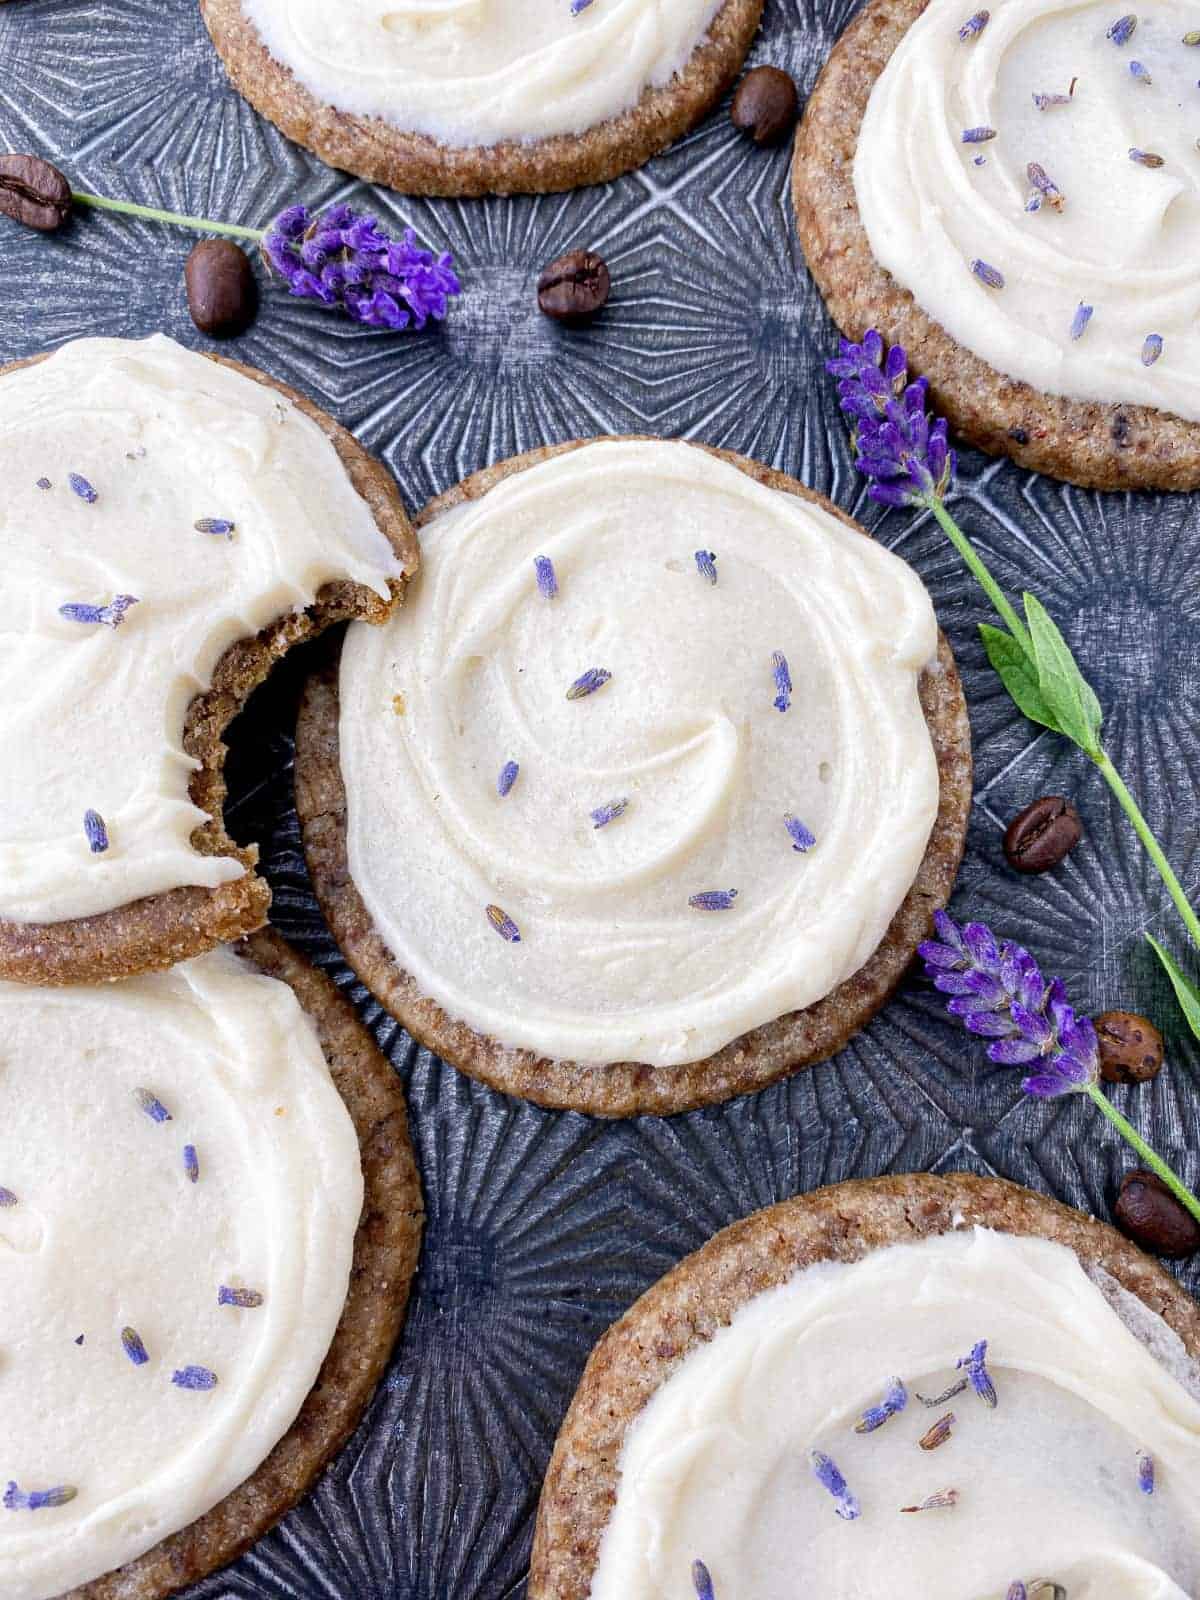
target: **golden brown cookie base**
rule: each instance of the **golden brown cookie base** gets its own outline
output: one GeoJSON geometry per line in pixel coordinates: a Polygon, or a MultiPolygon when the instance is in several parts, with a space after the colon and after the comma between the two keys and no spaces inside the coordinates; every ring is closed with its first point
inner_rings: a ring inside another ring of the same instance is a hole
{"type": "MultiPolygon", "coordinates": [[[[497,1089],[555,1108],[569,1108],[609,1117],[675,1113],[753,1090],[835,1054],[885,1004],[930,928],[932,913],[948,900],[964,847],[971,798],[972,766],[969,725],[957,669],[947,641],[939,634],[938,671],[924,673],[919,689],[940,772],[940,803],[930,841],[915,880],[878,949],[859,971],[813,1007],[776,1019],[739,1038],[704,1060],[670,1068],[636,1063],[602,1064],[546,1059],[526,1050],[506,1048],[447,1015],[394,961],[350,878],[347,860],[346,797],[338,759],[337,662],[309,682],[301,708],[296,747],[296,799],[308,865],[323,912],[349,963],[379,1001],[415,1038],[464,1071],[497,1089]]],[[[429,504],[417,519],[417,527],[464,500],[477,499],[508,476],[594,440],[539,448],[481,471],[429,504]]],[[[709,450],[766,486],[818,504],[852,528],[859,525],[795,480],[729,452],[709,450]]]]}
{"type": "Polygon", "coordinates": [[[408,194],[459,196],[557,191],[606,181],[639,166],[699,122],[736,76],[758,27],[764,0],[726,0],[683,72],[661,87],[647,87],[633,109],[577,135],[551,137],[527,144],[508,142],[486,147],[451,147],[375,118],[359,117],[322,104],[271,56],[239,0],[200,0],[201,15],[236,88],[286,135],[334,166],[408,194]]]}
{"type": "Polygon", "coordinates": [[[423,1227],[421,1189],[409,1137],[404,1097],[395,1073],[350,1005],[329,981],[271,930],[263,930],[238,947],[250,967],[289,984],[315,1028],[335,1084],[350,1113],[358,1136],[364,1177],[364,1208],[357,1232],[346,1306],[314,1387],[289,1430],[254,1474],[200,1519],[121,1568],[69,1592],[62,1600],[160,1600],[236,1559],[295,1505],[353,1432],[385,1368],[402,1325],[423,1227]]]}
{"type": "MultiPolygon", "coordinates": [[[[291,647],[346,619],[385,620],[418,566],[419,549],[395,482],[340,424],[291,387],[235,360],[213,355],[208,358],[280,393],[318,424],[334,446],[350,480],[406,570],[401,578],[390,580],[390,603],[365,586],[341,580],[323,586],[311,608],[283,616],[257,635],[235,643],[219,658],[209,690],[193,699],[185,717],[183,748],[200,764],[189,780],[190,798],[210,819],[193,832],[191,843],[200,854],[232,856],[246,868],[244,876],[212,889],[196,886],[175,888],[90,917],[51,923],[19,923],[0,919],[0,979],[46,985],[93,983],[161,969],[252,932],[265,924],[271,896],[267,884],[253,873],[257,848],[240,848],[223,830],[225,729],[275,664],[291,647]]],[[[0,366],[0,377],[43,358],[0,366]]]]}
{"type": "Polygon", "coordinates": [[[870,0],[836,45],[811,94],[797,138],[792,173],[793,200],[801,243],[812,275],[841,331],[857,342],[871,326],[907,350],[911,369],[929,379],[933,405],[960,435],[990,454],[1007,454],[1024,467],[1088,487],[1187,490],[1200,487],[1200,427],[1152,407],[1093,403],[1046,394],[1005,376],[953,340],[875,260],[858,212],[852,165],[870,91],[903,36],[924,10],[925,0],[870,0]]]}
{"type": "Polygon", "coordinates": [[[1200,1307],[1172,1277],[1113,1229],[1041,1195],[1001,1180],[918,1174],[841,1183],[770,1207],[724,1229],[646,1292],[600,1341],[590,1358],[559,1435],[540,1499],[527,1600],[587,1600],[601,1539],[616,1500],[619,1457],[627,1428],[690,1352],[728,1324],[746,1302],[819,1261],[855,1262],[879,1248],[975,1225],[1053,1240],[1071,1248],[1085,1266],[1101,1267],[1173,1328],[1193,1358],[1200,1357],[1200,1307]]]}

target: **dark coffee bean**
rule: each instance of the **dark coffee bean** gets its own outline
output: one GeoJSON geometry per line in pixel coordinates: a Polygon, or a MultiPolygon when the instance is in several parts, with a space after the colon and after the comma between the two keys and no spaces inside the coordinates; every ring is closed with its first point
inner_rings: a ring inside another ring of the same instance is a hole
{"type": "Polygon", "coordinates": [[[592,251],[574,250],[557,258],[544,268],[538,279],[537,292],[539,307],[544,314],[553,319],[571,323],[585,321],[597,313],[608,300],[611,284],[609,269],[601,257],[592,251]]]}
{"type": "Polygon", "coordinates": [[[750,134],[756,144],[766,146],[781,143],[795,126],[799,111],[798,95],[794,81],[786,72],[772,66],[759,66],[748,72],[741,81],[732,101],[731,116],[734,127],[750,134]]]}
{"type": "Polygon", "coordinates": [[[1182,1258],[1200,1250],[1200,1224],[1154,1173],[1143,1170],[1133,1170],[1124,1177],[1114,1211],[1118,1226],[1140,1246],[1158,1255],[1174,1258],[1182,1258]]]}
{"type": "Polygon", "coordinates": [[[0,154],[0,213],[38,231],[52,231],[62,225],[71,212],[71,194],[69,182],[62,172],[51,164],[35,156],[26,154],[0,154]]]}
{"type": "Polygon", "coordinates": [[[1062,796],[1045,796],[1034,802],[1013,819],[1004,836],[1004,851],[1010,865],[1021,873],[1039,873],[1057,866],[1079,842],[1083,834],[1081,821],[1073,804],[1062,796]]]}
{"type": "Polygon", "coordinates": [[[190,251],[184,271],[189,310],[193,321],[201,331],[214,337],[230,337],[244,332],[253,320],[257,305],[257,289],[250,261],[245,252],[229,239],[217,239],[200,242],[190,251]]]}
{"type": "Polygon", "coordinates": [[[1114,1083],[1141,1083],[1154,1078],[1163,1066],[1164,1050],[1162,1035],[1149,1020],[1139,1015],[1121,1011],[1108,1011],[1093,1019],[1099,1046],[1101,1076],[1107,1081],[1114,1083]]]}

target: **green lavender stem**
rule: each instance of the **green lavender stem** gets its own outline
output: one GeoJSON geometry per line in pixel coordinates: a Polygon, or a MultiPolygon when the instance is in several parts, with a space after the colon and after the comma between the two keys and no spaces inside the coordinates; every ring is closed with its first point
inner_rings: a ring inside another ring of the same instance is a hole
{"type": "Polygon", "coordinates": [[[932,494],[923,501],[953,544],[1013,635],[1032,658],[1033,652],[1032,641],[1026,625],[1008,600],[967,537],[947,510],[943,501],[938,495],[932,494]]]}
{"type": "Polygon", "coordinates": [[[73,191],[72,200],[77,203],[95,208],[184,227],[202,232],[219,234],[260,242],[265,237],[265,231],[140,205],[132,202],[124,201],[73,191]]]}
{"type": "Polygon", "coordinates": [[[1187,1188],[1164,1161],[1142,1137],[1135,1127],[1121,1114],[1097,1085],[1093,1084],[1087,1088],[1088,1095],[1147,1165],[1166,1185],[1178,1201],[1200,1222],[1200,1202],[1187,1188]]]}

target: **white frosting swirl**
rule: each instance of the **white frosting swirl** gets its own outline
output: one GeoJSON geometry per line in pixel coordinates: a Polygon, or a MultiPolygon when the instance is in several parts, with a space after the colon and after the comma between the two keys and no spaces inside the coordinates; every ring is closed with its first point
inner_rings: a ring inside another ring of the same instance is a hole
{"type": "MultiPolygon", "coordinates": [[[[1131,1333],[1067,1248],[1047,1241],[974,1230],[877,1251],[858,1264],[819,1264],[751,1301],[669,1376],[628,1431],[620,1458],[620,1486],[591,1587],[591,1600],[695,1600],[689,1570],[697,1557],[709,1567],[717,1600],[794,1600],[800,1595],[859,1600],[1004,1600],[1013,1581],[1056,1580],[1074,1600],[1183,1600],[1200,1593],[1200,1517],[1194,1487],[1200,1466],[1200,1402],[1131,1333]],[[933,1410],[915,1397],[938,1395],[957,1376],[954,1364],[984,1338],[999,1405],[990,1411],[970,1390],[933,1410]],[[810,1448],[834,1459],[861,1507],[858,1520],[843,1521],[808,1465],[810,1448]],[[872,1433],[853,1431],[863,1410],[878,1403],[894,1375],[908,1386],[908,1405],[872,1433]],[[921,1435],[948,1410],[957,1419],[948,1442],[931,1451],[916,1448],[921,1435]],[[959,1491],[956,1506],[905,1515],[900,1510],[949,1487],[959,1491]],[[1138,1488],[1139,1451],[1152,1455],[1157,1475],[1153,1497],[1138,1488]]],[[[1179,1339],[1156,1317],[1158,1347],[1184,1355],[1179,1339]]]]}
{"type": "Polygon", "coordinates": [[[684,443],[605,441],[572,451],[508,478],[480,499],[449,510],[423,530],[423,576],[401,611],[381,630],[352,626],[342,658],[340,740],[351,874],[384,940],[424,992],[482,1034],[553,1058],[671,1064],[699,1060],[756,1025],[820,999],[871,956],[914,878],[936,816],[939,774],[918,698],[919,673],[936,656],[936,620],[922,583],[901,560],[819,507],[762,486],[734,467],[684,443]],[[785,656],[794,685],[789,711],[774,709],[773,652],[785,656]],[[566,689],[591,667],[613,675],[597,693],[568,700],[566,689]],[[534,580],[534,556],[551,557],[560,593],[546,600],[534,580]],[[484,912],[493,904],[515,921],[522,942],[499,939],[484,912]],[[791,813],[816,835],[816,847],[797,854],[784,822],[791,813]],[[737,890],[731,910],[690,908],[693,894],[737,890]],[[592,810],[625,798],[629,809],[605,827],[593,827],[592,810]],[[717,553],[715,587],[696,570],[696,549],[717,553]],[[511,760],[521,771],[508,796],[497,795],[497,774],[511,760]]]}
{"type": "Polygon", "coordinates": [[[874,257],[956,341],[999,371],[1047,393],[1103,403],[1140,403],[1200,421],[1200,165],[1194,112],[1200,51],[1181,42],[1198,17],[1185,0],[1156,0],[1138,8],[1138,26],[1124,47],[1105,36],[1122,8],[1094,0],[998,0],[983,31],[965,43],[957,33],[972,9],[958,0],[933,0],[900,43],[872,90],[858,143],[853,173],[858,206],[874,257]],[[1039,163],[1066,200],[1063,208],[1026,212],[1029,162],[1039,163]],[[979,258],[1003,275],[1004,288],[988,288],[970,269],[979,258]],[[1034,94],[1067,94],[1077,79],[1070,103],[1037,110],[1034,94]],[[1084,332],[1072,339],[1072,325],[1081,302],[1094,310],[1084,332]],[[965,129],[995,128],[997,137],[983,143],[963,143],[965,129]],[[1151,334],[1162,339],[1162,356],[1146,366],[1142,351],[1151,334]],[[1130,159],[1131,149],[1163,158],[1151,168],[1130,159]],[[1147,69],[1149,84],[1134,78],[1131,61],[1147,69]]]}
{"type": "Polygon", "coordinates": [[[324,582],[349,577],[384,595],[399,564],[320,428],[277,392],[157,336],[142,342],[83,339],[0,381],[0,563],[4,574],[0,661],[4,756],[0,763],[0,919],[52,922],[97,913],[182,884],[214,886],[243,875],[239,861],[195,853],[189,837],[203,816],[188,797],[192,761],[181,747],[185,712],[193,696],[206,688],[225,648],[312,601],[324,582]],[[62,604],[108,605],[119,593],[138,597],[118,627],[81,623],[59,615],[62,604]],[[93,854],[83,827],[89,809],[106,822],[110,848],[93,854]],[[206,517],[233,522],[229,538],[195,529],[206,517]],[[92,487],[92,503],[69,487],[72,473],[92,487]]]}
{"type": "Polygon", "coordinates": [[[250,1475],[289,1427],[317,1376],[343,1308],[363,1190],[356,1137],[310,1023],[285,984],[251,973],[232,954],[220,950],[162,973],[103,987],[50,990],[0,983],[0,1185],[9,1195],[0,1209],[0,1494],[13,1482],[18,1497],[66,1486],[78,1492],[66,1505],[36,1509],[0,1507],[0,1591],[7,1600],[47,1600],[118,1566],[194,1520],[250,1475]],[[171,1375],[193,1365],[217,1374],[208,1391],[177,1387],[171,1375]],[[261,1294],[256,1309],[217,1304],[220,1286],[261,1294]],[[136,1090],[149,1090],[173,1119],[157,1123],[139,1106],[136,1090]],[[123,1328],[134,1328],[149,1359],[136,1366],[121,1344],[123,1328]],[[190,1182],[182,1151],[194,1146],[199,1176],[190,1182]]]}
{"type": "Polygon", "coordinates": [[[663,85],[686,66],[723,0],[596,0],[574,15],[569,0],[342,0],[332,9],[324,0],[243,0],[243,6],[273,56],[321,101],[346,112],[379,117],[404,130],[426,134],[449,145],[470,147],[580,133],[633,107],[647,85],[663,85]]]}

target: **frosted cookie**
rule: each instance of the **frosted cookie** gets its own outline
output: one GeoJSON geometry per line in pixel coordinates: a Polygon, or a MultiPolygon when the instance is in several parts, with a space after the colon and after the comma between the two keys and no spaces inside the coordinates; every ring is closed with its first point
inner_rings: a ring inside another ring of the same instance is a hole
{"type": "Polygon", "coordinates": [[[418,560],[415,543],[392,479],[334,422],[291,390],[234,363],[199,356],[160,336],[141,342],[83,339],[46,358],[0,371],[0,542],[5,602],[0,647],[4,758],[0,763],[0,978],[42,983],[91,982],[169,965],[263,924],[270,892],[253,871],[255,851],[239,849],[222,829],[224,729],[271,666],[292,645],[347,617],[384,620],[418,560]]]}
{"type": "Polygon", "coordinates": [[[1191,489],[1200,486],[1200,269],[1200,164],[1190,107],[1199,70],[1195,14],[1180,0],[1164,0],[1134,16],[1092,0],[1003,0],[989,12],[948,0],[870,0],[838,43],[809,100],[792,170],[796,215],[809,266],[837,324],[854,339],[874,325],[931,381],[936,405],[968,440],[1037,470],[1089,486],[1191,489]]]}
{"type": "Polygon", "coordinates": [[[200,0],[203,18],[237,89],[285,133],[335,166],[408,193],[450,195],[554,191],[608,180],[644,162],[699,121],[735,77],[757,29],[763,0],[350,0],[341,0],[334,14],[318,0],[200,0]]]}
{"type": "Polygon", "coordinates": [[[309,685],[297,734],[297,803],[316,893],[348,960],[393,1016],[446,1059],[494,1086],[543,1103],[610,1115],[674,1111],[746,1091],[835,1052],[885,1001],[950,890],[962,849],[972,770],[965,708],[952,657],[917,574],[795,481],[739,458],[676,442],[612,439],[540,450],[480,473],[429,506],[421,517],[424,573],[400,620],[378,634],[352,627],[337,670],[309,685]]]}
{"type": "Polygon", "coordinates": [[[529,1600],[790,1600],[810,1593],[834,1600],[1184,1600],[1200,1592],[1200,1516],[1192,1489],[1200,1457],[1200,1309],[1177,1282],[1113,1230],[1032,1192],[996,1180],[920,1175],[845,1183],[774,1206],[724,1230],[646,1293],[596,1346],[560,1433],[541,1498],[529,1586],[529,1600]]]}
{"type": "Polygon", "coordinates": [[[0,1097],[0,1586],[6,1600],[157,1600],[233,1559],[293,1504],[352,1431],[382,1371],[401,1322],[420,1237],[421,1201],[396,1075],[342,997],[274,934],[261,933],[238,956],[226,949],[121,984],[53,990],[0,982],[0,1024],[5,1042],[0,1097]]]}

